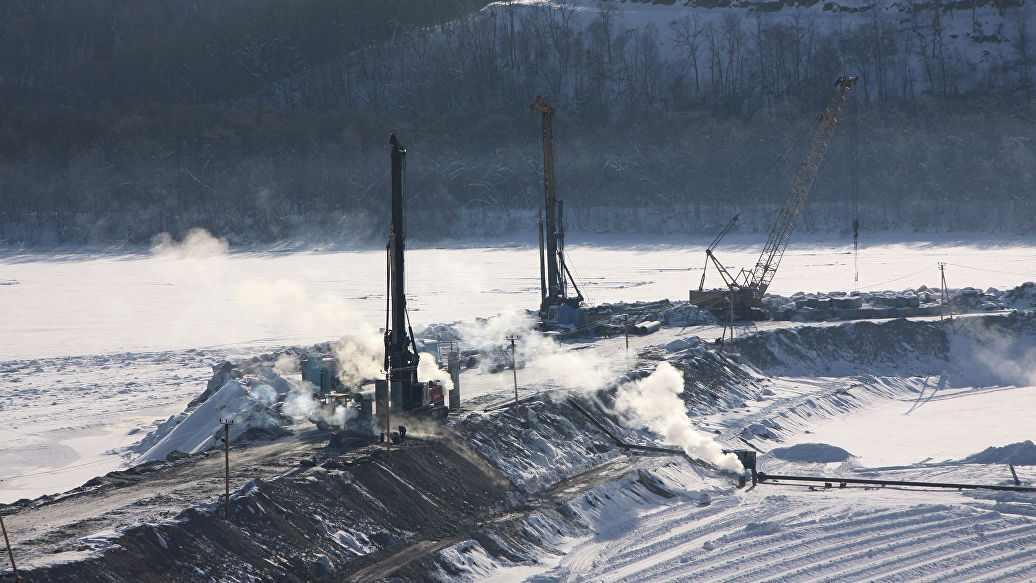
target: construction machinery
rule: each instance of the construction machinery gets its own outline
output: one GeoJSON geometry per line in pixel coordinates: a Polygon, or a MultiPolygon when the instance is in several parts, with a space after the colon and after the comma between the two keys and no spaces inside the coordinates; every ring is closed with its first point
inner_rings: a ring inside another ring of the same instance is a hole
{"type": "Polygon", "coordinates": [[[320,405],[320,412],[312,412],[309,419],[322,431],[342,429],[352,433],[367,435],[371,433],[374,424],[373,411],[373,403],[369,394],[362,391],[360,387],[350,386],[342,382],[338,374],[338,361],[334,358],[326,357],[319,353],[314,353],[302,359],[302,380],[311,384],[313,391],[313,397],[320,405]]]}
{"type": "Polygon", "coordinates": [[[387,254],[387,266],[388,304],[386,310],[386,326],[384,335],[385,353],[384,368],[388,378],[375,383],[375,399],[378,405],[379,416],[390,408],[394,411],[428,413],[445,415],[447,411],[443,386],[438,381],[422,382],[418,381],[418,367],[420,358],[406,307],[404,259],[405,247],[405,213],[404,178],[406,150],[393,133],[389,138],[391,149],[392,212],[387,254]]]}
{"type": "Polygon", "coordinates": [[[857,76],[843,76],[836,81],[834,90],[818,120],[806,153],[798,169],[787,197],[770,232],[769,237],[753,270],[741,269],[736,276],[731,274],[713,254],[714,247],[732,226],[737,217],[727,225],[706,252],[706,267],[711,260],[723,279],[726,289],[704,290],[704,272],[698,291],[690,290],[689,297],[690,303],[715,312],[728,312],[732,319],[758,319],[762,316],[761,301],[779,266],[798,216],[812,187],[848,99],[850,90],[857,80],[857,76]]]}
{"type": "Polygon", "coordinates": [[[588,322],[588,311],[581,306],[584,298],[577,286],[566,263],[564,247],[565,237],[563,218],[563,201],[557,199],[555,193],[555,179],[556,173],[552,124],[555,110],[538,95],[529,107],[541,113],[542,142],[543,148],[545,206],[539,222],[541,301],[539,310],[540,328],[544,330],[570,329],[586,329],[588,322]],[[576,294],[569,296],[569,285],[576,294]]]}
{"type": "MultiPolygon", "coordinates": [[[[313,419],[322,429],[329,428],[327,418],[348,418],[350,422],[346,429],[370,432],[374,425],[373,404],[377,405],[377,415],[391,437],[388,423],[390,414],[445,416],[448,411],[444,386],[440,381],[421,382],[418,378],[419,354],[415,337],[409,322],[406,304],[404,256],[405,252],[405,212],[404,179],[406,150],[393,133],[389,140],[391,148],[391,219],[387,249],[387,293],[384,368],[387,378],[374,380],[374,403],[357,387],[344,386],[338,379],[336,360],[316,355],[304,359],[302,377],[314,386],[314,396],[322,403],[323,415],[313,419]],[[340,413],[340,407],[357,409],[356,415],[340,413]]],[[[459,389],[455,384],[449,395],[453,408],[459,408],[459,389]]],[[[457,360],[455,346],[448,356],[451,363],[457,360]]],[[[453,367],[455,373],[460,370],[458,365],[453,367]]]]}

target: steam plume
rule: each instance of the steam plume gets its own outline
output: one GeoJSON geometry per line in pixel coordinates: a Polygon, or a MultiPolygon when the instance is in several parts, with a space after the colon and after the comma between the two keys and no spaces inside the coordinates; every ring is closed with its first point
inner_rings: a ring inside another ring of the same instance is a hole
{"type": "Polygon", "coordinates": [[[222,238],[216,238],[203,228],[192,228],[181,242],[176,242],[169,233],[164,232],[157,235],[152,239],[151,251],[156,255],[171,258],[187,258],[204,257],[225,254],[229,248],[228,242],[222,238]]]}
{"type": "Polygon", "coordinates": [[[592,350],[576,351],[567,350],[551,338],[535,330],[535,320],[530,316],[516,312],[496,316],[492,318],[458,325],[458,332],[469,347],[486,352],[509,348],[508,336],[515,335],[519,337],[515,345],[517,361],[525,364],[525,370],[538,378],[550,378],[558,387],[587,391],[602,388],[619,372],[617,361],[603,357],[592,350]]]}
{"type": "Polygon", "coordinates": [[[297,376],[298,371],[297,360],[288,353],[280,356],[274,366],[275,370],[286,378],[291,386],[291,390],[284,400],[284,412],[292,416],[305,417],[314,421],[323,421],[328,424],[342,429],[350,419],[355,416],[355,410],[342,406],[336,406],[334,410],[329,413],[313,396],[313,388],[310,383],[299,380],[297,376]]]}
{"type": "Polygon", "coordinates": [[[680,446],[688,455],[710,462],[721,468],[738,472],[742,471],[742,466],[734,454],[723,454],[721,446],[708,435],[694,428],[686,414],[685,404],[678,396],[684,389],[683,374],[668,362],[662,362],[650,376],[621,386],[616,397],[616,408],[628,416],[640,418],[648,428],[662,435],[666,441],[680,446]]]}

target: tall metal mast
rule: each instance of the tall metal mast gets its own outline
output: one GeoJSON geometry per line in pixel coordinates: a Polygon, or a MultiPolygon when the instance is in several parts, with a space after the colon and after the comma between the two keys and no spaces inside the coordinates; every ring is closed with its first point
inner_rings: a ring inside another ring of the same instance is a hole
{"type": "Polygon", "coordinates": [[[577,307],[583,299],[582,295],[571,276],[564,260],[564,230],[562,218],[563,203],[555,197],[555,166],[552,121],[554,109],[537,96],[529,108],[541,111],[544,169],[545,211],[545,221],[540,228],[541,238],[545,233],[546,249],[541,252],[541,261],[545,262],[545,275],[541,268],[541,314],[546,314],[548,306],[567,304],[577,307]],[[568,285],[570,281],[576,293],[575,297],[568,297],[568,285]]]}
{"type": "Polygon", "coordinates": [[[406,150],[393,133],[390,137],[392,180],[392,215],[388,245],[389,275],[389,327],[385,332],[385,367],[388,372],[393,403],[403,409],[412,409],[422,405],[422,392],[418,385],[417,370],[419,359],[406,311],[404,258],[405,244],[405,206],[403,176],[405,167],[406,150]]]}
{"type": "Polygon", "coordinates": [[[541,118],[544,170],[545,208],[545,220],[544,224],[546,245],[545,253],[546,271],[546,296],[542,298],[541,311],[545,311],[547,306],[558,304],[563,296],[562,274],[559,265],[558,233],[556,215],[557,203],[555,195],[554,154],[552,119],[555,110],[543,101],[538,95],[529,107],[541,111],[541,118]]]}

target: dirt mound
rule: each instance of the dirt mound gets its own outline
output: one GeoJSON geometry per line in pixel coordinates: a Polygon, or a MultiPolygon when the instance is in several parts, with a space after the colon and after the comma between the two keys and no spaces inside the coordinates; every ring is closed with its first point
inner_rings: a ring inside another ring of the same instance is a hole
{"type": "Polygon", "coordinates": [[[775,448],[770,450],[769,454],[786,461],[816,463],[843,462],[853,455],[842,448],[820,443],[805,443],[783,448],[775,448]]]}
{"type": "Polygon", "coordinates": [[[853,322],[832,326],[807,326],[762,332],[738,338],[735,343],[736,350],[753,365],[770,374],[792,374],[851,375],[856,373],[909,375],[916,374],[935,374],[944,369],[950,347],[945,326],[933,322],[899,319],[879,323],[864,321],[853,322]]]}
{"type": "Polygon", "coordinates": [[[1036,445],[1030,440],[999,447],[990,447],[980,452],[967,457],[962,460],[967,463],[1004,464],[1025,465],[1029,466],[1036,465],[1036,445]]]}

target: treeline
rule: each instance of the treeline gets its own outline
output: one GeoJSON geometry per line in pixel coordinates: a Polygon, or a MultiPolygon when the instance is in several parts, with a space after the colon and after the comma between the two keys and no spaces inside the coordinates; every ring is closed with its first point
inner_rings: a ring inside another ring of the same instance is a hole
{"type": "Polygon", "coordinates": [[[387,134],[395,130],[411,149],[408,177],[413,237],[511,236],[529,230],[542,197],[538,116],[526,107],[537,93],[555,105],[559,185],[570,229],[599,232],[713,232],[741,209],[744,229],[767,230],[805,146],[804,140],[836,76],[858,73],[857,102],[839,132],[800,226],[812,230],[844,230],[854,216],[871,229],[1030,231],[1036,225],[1032,197],[1036,156],[1028,24],[1033,10],[1023,1],[974,2],[971,11],[922,2],[898,16],[876,5],[836,27],[777,13],[693,10],[667,27],[625,27],[616,4],[602,0],[590,12],[567,5],[501,3],[479,13],[474,0],[301,0],[222,0],[213,2],[14,0],[1,6],[0,39],[0,242],[148,241],[157,232],[182,233],[196,225],[243,242],[305,237],[381,240],[388,196],[387,134]],[[978,62],[967,55],[976,46],[987,52],[978,62]]]}
{"type": "MultiPolygon", "coordinates": [[[[426,116],[416,123],[345,110],[223,109],[212,106],[186,106],[113,119],[105,141],[77,150],[60,167],[45,159],[7,161],[1,179],[6,201],[0,215],[0,239],[10,242],[147,241],[158,232],[182,233],[198,225],[239,242],[299,238],[382,240],[389,199],[388,131],[396,131],[409,149],[407,173],[411,235],[426,240],[470,236],[530,238],[542,195],[539,119],[526,109],[475,116],[426,116]]],[[[716,231],[734,214],[743,210],[742,230],[766,231],[787,190],[819,105],[813,104],[736,118],[708,112],[677,113],[647,112],[636,118],[599,125],[594,118],[560,111],[555,118],[559,196],[566,201],[566,222],[572,231],[626,233],[706,233],[716,231]]],[[[1030,107],[1009,107],[997,101],[947,103],[934,99],[849,114],[836,136],[798,229],[842,232],[858,217],[866,230],[1030,232],[1036,227],[1033,169],[1036,165],[1036,129],[1030,107]]]]}
{"type": "Polygon", "coordinates": [[[912,101],[921,96],[953,98],[996,95],[1024,101],[1033,96],[1032,26],[1036,24],[1036,9],[1026,0],[975,0],[968,2],[877,3],[834,16],[827,9],[801,10],[796,2],[742,2],[740,7],[720,10],[693,7],[703,2],[689,2],[686,14],[676,20],[639,22],[625,15],[622,3],[607,0],[526,4],[508,0],[440,28],[405,27],[388,43],[369,46],[352,56],[315,69],[294,79],[290,92],[276,85],[254,95],[268,105],[353,106],[394,113],[477,112],[502,105],[519,106],[532,94],[542,94],[564,108],[610,119],[656,109],[681,112],[701,109],[743,115],[793,99],[816,99],[842,74],[859,74],[862,100],[881,104],[912,101]]]}
{"type": "MultiPolygon", "coordinates": [[[[143,103],[207,103],[240,96],[297,75],[371,45],[389,40],[406,28],[446,26],[450,22],[484,6],[489,0],[192,0],[6,0],[0,4],[0,85],[24,91],[34,99],[84,110],[103,104],[128,105],[143,103]]],[[[9,107],[13,98],[4,99],[9,107]]]]}

